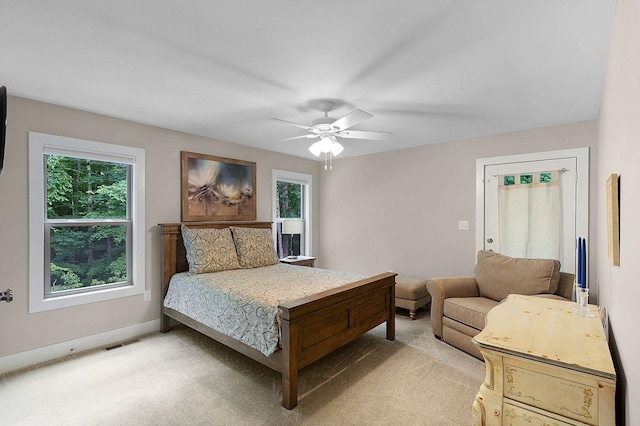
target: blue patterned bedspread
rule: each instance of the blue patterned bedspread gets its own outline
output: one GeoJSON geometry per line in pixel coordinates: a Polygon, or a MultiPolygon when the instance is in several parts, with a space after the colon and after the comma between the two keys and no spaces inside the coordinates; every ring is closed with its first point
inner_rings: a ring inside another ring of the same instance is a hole
{"type": "Polygon", "coordinates": [[[175,274],[171,279],[167,295],[164,300],[164,306],[175,310],[213,329],[253,347],[268,356],[278,349],[280,340],[280,314],[278,306],[283,303],[288,302],[366,278],[357,274],[282,264],[276,264],[264,267],[249,269],[241,269],[193,275],[186,272],[175,274]]]}

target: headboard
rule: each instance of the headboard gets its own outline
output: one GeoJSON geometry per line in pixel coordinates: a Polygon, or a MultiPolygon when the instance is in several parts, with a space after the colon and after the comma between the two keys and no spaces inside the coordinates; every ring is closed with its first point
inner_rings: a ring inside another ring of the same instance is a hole
{"type": "Polygon", "coordinates": [[[162,299],[165,297],[171,277],[176,273],[188,270],[188,263],[186,257],[186,252],[183,241],[181,231],[181,225],[185,225],[191,228],[212,228],[221,229],[231,226],[255,228],[272,228],[272,222],[180,222],[178,223],[167,223],[158,225],[161,233],[162,249],[162,299]]]}

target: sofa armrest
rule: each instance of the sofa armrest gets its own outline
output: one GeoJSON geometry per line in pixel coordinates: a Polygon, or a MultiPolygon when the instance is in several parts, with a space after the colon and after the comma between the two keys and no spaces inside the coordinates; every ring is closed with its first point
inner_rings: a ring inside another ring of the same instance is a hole
{"type": "Polygon", "coordinates": [[[560,278],[558,288],[555,294],[561,296],[566,299],[572,300],[573,296],[574,288],[575,275],[570,273],[562,272],[561,270],[560,274],[560,278]]]}
{"type": "Polygon", "coordinates": [[[427,288],[432,298],[431,305],[431,323],[433,332],[437,337],[442,338],[442,321],[444,300],[448,298],[473,297],[479,297],[480,295],[476,281],[474,277],[445,277],[441,278],[434,278],[428,281],[427,288]]]}

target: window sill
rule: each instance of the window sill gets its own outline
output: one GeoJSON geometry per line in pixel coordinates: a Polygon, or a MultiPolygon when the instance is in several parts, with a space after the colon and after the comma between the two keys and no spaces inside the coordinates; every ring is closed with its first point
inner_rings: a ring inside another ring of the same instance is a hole
{"type": "Polygon", "coordinates": [[[111,300],[132,296],[139,295],[144,293],[144,287],[140,285],[133,285],[124,287],[108,288],[85,293],[79,293],[45,298],[41,295],[30,296],[29,313],[34,313],[77,306],[86,304],[111,300]]]}

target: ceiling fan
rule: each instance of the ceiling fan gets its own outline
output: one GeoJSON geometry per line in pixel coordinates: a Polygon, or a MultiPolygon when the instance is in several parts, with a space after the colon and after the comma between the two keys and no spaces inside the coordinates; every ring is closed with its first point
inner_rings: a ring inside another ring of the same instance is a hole
{"type": "Polygon", "coordinates": [[[356,109],[350,113],[338,119],[327,116],[334,106],[334,102],[330,101],[321,101],[319,109],[324,113],[324,117],[313,120],[311,126],[296,123],[285,120],[274,118],[272,120],[280,122],[307,130],[308,134],[285,139],[290,140],[306,138],[310,139],[319,138],[319,140],[314,143],[309,147],[309,151],[318,158],[321,153],[325,153],[325,170],[327,155],[330,160],[342,152],[344,148],[337,140],[337,138],[346,138],[380,140],[386,140],[393,134],[389,132],[380,132],[349,130],[348,129],[364,121],[373,117],[373,115],[359,109],[356,109]]]}

